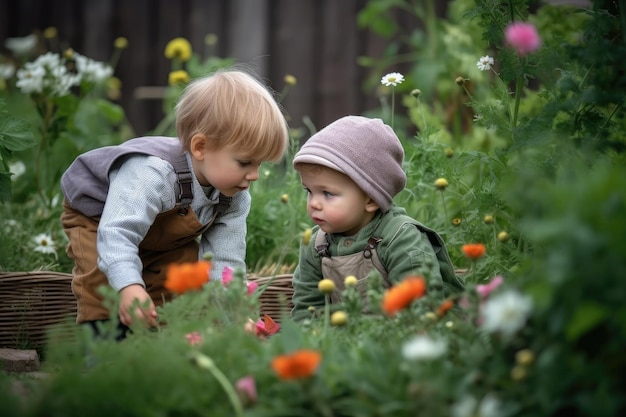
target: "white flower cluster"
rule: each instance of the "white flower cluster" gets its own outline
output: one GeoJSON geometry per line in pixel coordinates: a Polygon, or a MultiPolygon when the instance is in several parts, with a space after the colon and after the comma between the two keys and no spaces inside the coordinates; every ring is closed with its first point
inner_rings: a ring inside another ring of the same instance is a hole
{"type": "Polygon", "coordinates": [[[66,59],[55,53],[48,52],[25,64],[23,68],[17,71],[17,81],[16,86],[25,94],[45,94],[54,97],[61,97],[69,94],[72,87],[80,86],[82,82],[98,84],[106,80],[112,76],[114,70],[107,64],[98,62],[77,53],[73,54],[72,59],[75,64],[75,72],[69,70],[66,59]]]}

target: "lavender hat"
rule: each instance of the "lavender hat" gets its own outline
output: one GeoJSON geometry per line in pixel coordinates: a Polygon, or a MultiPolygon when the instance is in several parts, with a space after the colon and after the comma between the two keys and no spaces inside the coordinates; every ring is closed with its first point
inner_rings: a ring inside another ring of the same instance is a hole
{"type": "Polygon", "coordinates": [[[325,166],[347,175],[368,195],[373,199],[383,212],[389,211],[393,197],[405,188],[406,180],[406,175],[402,168],[404,153],[401,143],[392,128],[384,124],[381,119],[373,119],[360,116],[346,116],[332,123],[309,138],[295,156],[293,162],[294,166],[300,163],[311,163],[325,166]]]}

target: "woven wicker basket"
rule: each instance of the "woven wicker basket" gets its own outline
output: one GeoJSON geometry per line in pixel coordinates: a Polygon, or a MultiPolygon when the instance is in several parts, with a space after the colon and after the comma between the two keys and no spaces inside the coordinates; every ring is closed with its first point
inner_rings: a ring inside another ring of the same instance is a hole
{"type": "Polygon", "coordinates": [[[69,323],[76,314],[76,300],[71,290],[71,274],[46,271],[35,271],[33,272],[10,272],[0,273],[0,348],[41,348],[45,343],[48,331],[52,326],[62,323],[69,323]]]}
{"type": "Polygon", "coordinates": [[[260,305],[260,312],[261,316],[267,314],[278,323],[282,315],[289,315],[293,306],[292,301],[293,290],[292,283],[292,274],[279,274],[281,275],[257,277],[252,276],[248,277],[249,281],[254,281],[258,283],[259,289],[264,289],[259,299],[260,305]]]}
{"type": "MultiPolygon", "coordinates": [[[[33,272],[0,272],[0,348],[40,348],[44,346],[50,327],[64,323],[72,323],[76,315],[76,300],[71,289],[72,274],[47,271],[35,271],[33,272]]],[[[268,314],[276,321],[280,320],[281,315],[289,313],[292,307],[291,298],[293,291],[291,284],[292,274],[282,274],[273,276],[250,276],[249,279],[257,282],[260,288],[266,287],[259,299],[261,315],[268,314]]]]}

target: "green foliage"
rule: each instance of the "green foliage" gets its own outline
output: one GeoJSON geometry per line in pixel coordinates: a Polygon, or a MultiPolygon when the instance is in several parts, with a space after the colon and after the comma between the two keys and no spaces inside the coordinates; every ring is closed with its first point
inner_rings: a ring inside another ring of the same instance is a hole
{"type": "MultiPolygon", "coordinates": [[[[0,410],[6,415],[237,415],[237,401],[228,396],[240,378],[249,375],[255,378],[259,401],[246,404],[244,416],[490,416],[621,415],[625,413],[626,364],[622,350],[626,343],[625,258],[626,165],[624,159],[624,50],[626,42],[622,2],[595,1],[590,9],[543,5],[528,1],[453,0],[446,20],[428,19],[434,2],[368,1],[358,18],[358,24],[390,40],[383,56],[360,59],[374,71],[364,89],[377,87],[385,67],[408,62],[411,66],[404,82],[392,91],[381,89],[381,108],[370,113],[398,123],[394,126],[404,146],[407,187],[394,200],[411,215],[442,234],[457,268],[465,269],[466,288],[448,313],[441,313],[441,297],[434,288],[393,317],[381,312],[382,289],[373,286],[367,293],[373,311],[365,316],[348,288],[344,304],[333,307],[347,311],[348,323],[340,327],[329,326],[324,309],[297,323],[283,316],[280,332],[262,341],[249,332],[249,319],[258,320],[260,295],[246,296],[241,276],[227,288],[213,281],[200,292],[181,295],[158,310],[166,324],[151,332],[138,326],[125,342],[95,341],[78,329],[72,344],[51,340],[45,365],[52,378],[32,384],[33,400],[20,406],[0,389],[0,410]],[[270,365],[275,357],[301,349],[314,349],[322,354],[322,363],[313,376],[300,380],[281,380],[270,365]],[[504,27],[514,19],[535,23],[542,39],[542,48],[522,58],[504,43],[504,27]],[[392,17],[397,10],[424,20],[424,26],[405,34],[392,17]],[[467,260],[461,248],[466,243],[484,243],[487,253],[478,260],[467,260]],[[476,61],[487,54],[496,61],[490,72],[477,70],[476,61]],[[203,337],[199,345],[190,346],[185,336],[196,331],[203,337]],[[389,97],[398,99],[397,117],[391,119],[389,97]],[[493,286],[498,275],[504,282],[486,295],[484,285],[493,286]],[[416,335],[428,357],[417,358],[416,335]],[[447,187],[435,187],[436,179],[446,179],[447,187]]],[[[273,275],[290,269],[297,260],[298,246],[311,224],[305,209],[306,196],[290,161],[303,137],[296,131],[285,164],[262,166],[260,180],[251,187],[253,201],[248,223],[248,269],[273,275]]],[[[53,231],[59,205],[7,203],[3,217],[28,226],[9,230],[0,239],[0,264],[12,262],[33,247],[26,243],[34,231],[49,231],[55,239],[63,240],[53,231]]],[[[19,265],[68,267],[60,257],[37,253],[42,259],[24,257],[19,265]]],[[[8,386],[6,375],[0,375],[0,387],[8,386]]],[[[76,126],[91,119],[74,118],[76,126]]]]}

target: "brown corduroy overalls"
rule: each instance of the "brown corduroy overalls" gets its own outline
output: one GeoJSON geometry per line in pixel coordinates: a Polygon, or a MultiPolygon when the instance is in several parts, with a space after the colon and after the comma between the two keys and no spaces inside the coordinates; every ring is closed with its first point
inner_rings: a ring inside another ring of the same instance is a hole
{"type": "MultiPolygon", "coordinates": [[[[198,260],[199,247],[196,239],[227,209],[231,199],[221,194],[219,202],[214,208],[214,215],[210,222],[203,226],[197,218],[190,206],[193,196],[192,176],[186,159],[180,148],[178,141],[172,142],[163,141],[157,142],[161,138],[142,138],[127,142],[126,146],[110,147],[117,155],[107,160],[106,152],[78,161],[73,175],[88,176],[94,180],[86,187],[91,194],[88,198],[102,199],[107,187],[100,182],[107,172],[114,158],[132,152],[144,153],[141,149],[146,148],[147,143],[152,153],[146,153],[163,157],[171,162],[176,173],[179,190],[175,206],[172,210],[159,214],[144,239],[140,244],[138,253],[142,263],[142,275],[147,291],[154,303],[158,306],[171,299],[171,293],[164,288],[167,266],[172,263],[194,262],[198,260]],[[91,175],[94,168],[98,175],[91,175]]],[[[98,267],[97,237],[100,215],[88,215],[71,207],[65,200],[61,221],[69,240],[66,250],[69,257],[74,261],[72,289],[77,299],[77,323],[104,320],[111,318],[111,313],[105,304],[99,288],[104,285],[108,285],[108,278],[98,267]]],[[[73,197],[80,193],[79,189],[74,191],[73,197]]]]}

